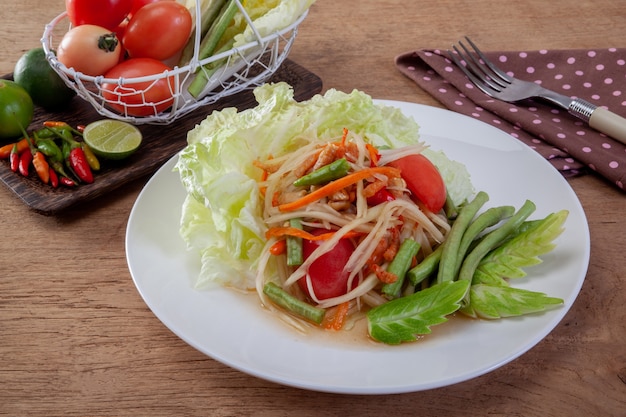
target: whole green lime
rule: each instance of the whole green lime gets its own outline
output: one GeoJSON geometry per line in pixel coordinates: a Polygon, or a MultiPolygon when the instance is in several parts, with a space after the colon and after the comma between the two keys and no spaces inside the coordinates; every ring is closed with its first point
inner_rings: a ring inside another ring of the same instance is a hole
{"type": "Polygon", "coordinates": [[[46,58],[44,50],[40,47],[27,51],[16,63],[13,76],[15,82],[22,86],[30,95],[34,103],[49,111],[59,111],[63,109],[76,94],[74,90],[67,86],[60,76],[53,69],[46,58]]]}
{"type": "Polygon", "coordinates": [[[14,138],[22,134],[22,127],[25,131],[31,122],[34,114],[34,107],[33,102],[26,90],[16,83],[5,79],[0,79],[0,139],[14,138]]]}

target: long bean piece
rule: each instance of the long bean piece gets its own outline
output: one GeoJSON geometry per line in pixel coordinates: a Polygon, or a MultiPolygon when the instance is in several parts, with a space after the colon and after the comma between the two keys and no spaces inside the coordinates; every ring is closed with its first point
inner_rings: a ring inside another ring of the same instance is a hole
{"type": "MultiPolygon", "coordinates": [[[[517,212],[507,220],[504,224],[487,234],[480,242],[465,258],[460,269],[458,279],[471,281],[478,265],[484,256],[496,247],[523,224],[527,217],[535,211],[536,207],[532,201],[526,200],[517,212]]],[[[464,305],[469,304],[469,290],[464,298],[464,305]]]]}
{"type": "Polygon", "coordinates": [[[288,311],[312,322],[317,324],[321,323],[325,315],[326,311],[322,309],[313,306],[291,295],[281,288],[276,284],[272,282],[268,282],[263,286],[263,291],[272,302],[288,311]]]}
{"type": "Polygon", "coordinates": [[[414,239],[407,238],[401,244],[396,255],[388,266],[387,271],[397,276],[397,280],[392,283],[383,285],[382,290],[383,293],[392,297],[398,297],[406,277],[407,272],[411,265],[412,260],[416,255],[421,247],[420,244],[413,240],[414,239]]]}
{"type": "MultiPolygon", "coordinates": [[[[515,208],[512,206],[499,206],[495,207],[492,207],[477,216],[475,220],[468,226],[462,238],[458,251],[458,255],[460,260],[464,259],[468,252],[472,243],[482,232],[488,228],[497,224],[504,219],[511,217],[515,212],[515,208]]],[[[456,263],[456,269],[453,276],[457,276],[461,267],[462,261],[456,263]]]]}
{"type": "Polygon", "coordinates": [[[480,190],[473,200],[463,207],[460,211],[457,218],[454,222],[443,245],[443,250],[440,261],[437,279],[438,283],[455,280],[457,268],[457,264],[461,262],[462,257],[457,254],[464,234],[472,220],[478,211],[489,199],[488,194],[480,190]]]}
{"type": "MultiPolygon", "coordinates": [[[[235,15],[238,10],[237,3],[233,0],[229,0],[223,6],[219,14],[215,19],[201,43],[199,47],[199,60],[205,59],[213,55],[218,44],[235,15]]],[[[196,76],[189,86],[188,91],[192,96],[197,97],[202,93],[208,82],[208,78],[204,73],[204,68],[202,67],[196,71],[196,76]]]]}
{"type": "Polygon", "coordinates": [[[443,245],[439,245],[436,249],[427,256],[418,264],[407,272],[407,277],[410,283],[415,286],[430,276],[436,271],[441,259],[441,257],[443,250],[443,245]]]}
{"type": "MultiPolygon", "coordinates": [[[[295,236],[286,236],[287,256],[287,265],[292,266],[297,266],[303,264],[303,247],[302,238],[295,236]]],[[[294,218],[289,221],[291,227],[296,228],[302,230],[302,223],[300,218],[294,218]]]]}

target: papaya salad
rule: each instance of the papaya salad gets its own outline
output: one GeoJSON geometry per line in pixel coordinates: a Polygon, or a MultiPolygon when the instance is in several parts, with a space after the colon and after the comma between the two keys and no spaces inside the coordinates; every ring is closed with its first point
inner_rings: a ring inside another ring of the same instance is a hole
{"type": "Polygon", "coordinates": [[[420,139],[418,123],[392,107],[379,105],[363,92],[343,93],[333,90],[304,102],[294,101],[292,88],[284,83],[262,85],[254,91],[259,106],[239,112],[231,108],[213,113],[188,134],[188,146],[180,153],[177,167],[187,194],[182,210],[180,233],[189,248],[200,252],[202,267],[195,286],[221,285],[257,294],[262,305],[302,332],[314,327],[334,331],[348,331],[364,319],[367,323],[367,334],[375,341],[391,344],[413,341],[456,313],[476,318],[494,319],[538,312],[560,306],[564,300],[512,286],[509,282],[526,274],[523,268],[541,262],[539,256],[552,250],[568,214],[564,209],[540,219],[529,220],[536,207],[528,199],[521,207],[499,206],[484,208],[490,197],[484,191],[475,191],[465,166],[429,149],[420,139]]]}

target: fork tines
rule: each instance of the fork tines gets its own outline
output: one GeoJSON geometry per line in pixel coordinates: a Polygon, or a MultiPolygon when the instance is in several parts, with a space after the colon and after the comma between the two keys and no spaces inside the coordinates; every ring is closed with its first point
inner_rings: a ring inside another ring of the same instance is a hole
{"type": "Polygon", "coordinates": [[[473,53],[461,40],[458,43],[462,51],[453,44],[454,53],[448,50],[448,55],[458,68],[482,91],[486,94],[490,95],[494,92],[499,92],[511,84],[512,78],[500,69],[488,59],[472,41],[466,36],[465,38],[473,50],[473,53]]]}

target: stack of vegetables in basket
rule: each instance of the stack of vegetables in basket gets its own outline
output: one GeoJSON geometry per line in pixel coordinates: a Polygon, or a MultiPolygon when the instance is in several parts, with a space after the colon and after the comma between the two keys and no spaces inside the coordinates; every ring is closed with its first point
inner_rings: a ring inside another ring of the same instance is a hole
{"type": "Polygon", "coordinates": [[[265,47],[264,38],[288,29],[304,16],[314,0],[66,0],[66,11],[72,27],[62,36],[55,53],[52,38],[53,27],[66,16],[61,15],[47,26],[42,42],[52,65],[65,81],[104,115],[135,118],[157,117],[167,111],[174,112],[199,101],[215,88],[227,89],[229,85],[222,83],[236,71],[218,73],[221,68],[247,63],[251,55],[253,60],[265,47]]]}

